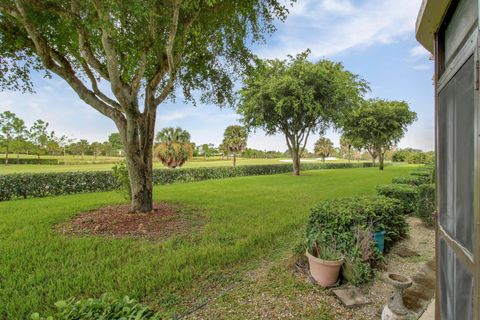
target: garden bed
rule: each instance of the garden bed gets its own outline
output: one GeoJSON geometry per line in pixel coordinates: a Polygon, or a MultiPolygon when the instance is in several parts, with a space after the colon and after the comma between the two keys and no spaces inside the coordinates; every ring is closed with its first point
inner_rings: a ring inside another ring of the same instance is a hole
{"type": "Polygon", "coordinates": [[[54,227],[64,235],[84,235],[145,238],[157,240],[165,239],[176,235],[185,234],[191,230],[200,220],[198,214],[194,217],[188,212],[181,207],[163,203],[155,203],[152,211],[147,213],[129,213],[130,205],[107,206],[96,210],[81,213],[75,216],[70,220],[54,227]]]}
{"type": "MultiPolygon", "coordinates": [[[[364,306],[349,308],[345,307],[337,300],[332,292],[317,285],[312,285],[307,276],[293,267],[286,267],[286,259],[279,259],[273,263],[267,264],[247,276],[243,283],[192,315],[192,319],[214,318],[219,319],[325,319],[379,319],[380,310],[392,294],[392,288],[381,279],[381,273],[376,277],[373,283],[364,286],[360,289],[366,297],[373,302],[364,306]]],[[[410,216],[407,220],[410,227],[410,237],[395,244],[390,252],[385,257],[385,263],[383,272],[395,272],[414,277],[434,256],[434,230],[425,226],[420,219],[410,216]]]]}

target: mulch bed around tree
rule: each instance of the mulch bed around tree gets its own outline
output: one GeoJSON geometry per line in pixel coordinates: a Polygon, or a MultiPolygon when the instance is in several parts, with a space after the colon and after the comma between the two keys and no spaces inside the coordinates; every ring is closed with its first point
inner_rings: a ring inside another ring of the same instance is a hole
{"type": "Polygon", "coordinates": [[[71,220],[57,226],[54,228],[64,235],[91,235],[100,236],[123,237],[148,238],[154,240],[160,240],[168,238],[175,235],[184,234],[197,224],[198,214],[193,216],[190,211],[180,207],[169,204],[161,203],[155,203],[152,211],[148,213],[129,213],[130,205],[125,205],[111,206],[100,208],[96,210],[84,212],[74,216],[71,220]]]}

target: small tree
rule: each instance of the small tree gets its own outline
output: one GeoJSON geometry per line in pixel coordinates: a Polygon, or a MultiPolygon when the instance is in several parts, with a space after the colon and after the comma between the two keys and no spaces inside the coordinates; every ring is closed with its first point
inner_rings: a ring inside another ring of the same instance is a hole
{"type": "Polygon", "coordinates": [[[206,160],[208,156],[209,158],[214,151],[213,144],[203,144],[201,147],[203,155],[205,160],[206,160]]]}
{"type": "Polygon", "coordinates": [[[17,152],[21,149],[21,145],[25,138],[25,132],[26,128],[23,120],[19,118],[13,113],[9,111],[6,111],[0,114],[0,142],[5,149],[5,164],[8,165],[9,152],[17,152]]]}
{"type": "Polygon", "coordinates": [[[334,150],[333,146],[333,142],[329,139],[325,137],[320,137],[315,143],[314,147],[314,151],[316,155],[321,157],[323,162],[325,162],[325,158],[330,156],[330,155],[334,150]]]}
{"type": "Polygon", "coordinates": [[[229,153],[233,153],[233,166],[236,167],[236,159],[237,155],[244,151],[247,145],[248,131],[243,127],[238,125],[234,125],[226,128],[224,134],[224,138],[222,143],[222,147],[229,153]]]}
{"type": "Polygon", "coordinates": [[[155,149],[155,154],[164,165],[172,168],[181,167],[186,161],[192,157],[193,153],[193,146],[190,140],[190,134],[185,130],[178,127],[176,128],[169,127],[162,130],[156,136],[157,145],[155,149]]]}
{"type": "Polygon", "coordinates": [[[242,121],[250,128],[262,128],[269,135],[283,133],[293,161],[293,171],[295,175],[300,175],[300,152],[305,148],[310,134],[315,133],[324,134],[327,128],[336,126],[343,113],[355,106],[359,101],[368,88],[367,84],[357,76],[345,70],[341,64],[325,60],[314,62],[308,60],[309,51],[290,58],[287,60],[273,60],[257,61],[257,67],[248,76],[240,92],[240,101],[237,111],[243,117],[242,121]]]}
{"type": "Polygon", "coordinates": [[[28,133],[29,138],[33,144],[38,158],[47,151],[47,146],[49,141],[53,139],[55,135],[53,131],[52,132],[48,132],[49,123],[42,120],[36,120],[29,130],[28,133]]]}
{"type": "Polygon", "coordinates": [[[81,159],[84,160],[85,153],[87,152],[90,147],[90,143],[86,139],[82,139],[77,143],[78,145],[78,149],[81,155],[81,159]]]}
{"type": "Polygon", "coordinates": [[[408,126],[412,124],[417,118],[416,113],[410,110],[408,104],[402,101],[390,101],[377,99],[373,99],[364,102],[362,105],[354,109],[348,116],[344,118],[343,128],[345,136],[348,137],[357,148],[365,148],[371,155],[374,163],[377,156],[379,159],[380,170],[384,170],[384,153],[397,143],[404,135],[408,126]]]}
{"type": "Polygon", "coordinates": [[[111,133],[108,138],[108,142],[110,145],[112,151],[116,153],[115,155],[118,155],[118,152],[122,150],[123,150],[123,146],[121,140],[120,134],[118,133],[111,133]]]}
{"type": "Polygon", "coordinates": [[[99,154],[100,155],[101,154],[103,147],[102,143],[98,142],[94,142],[90,144],[91,151],[92,149],[93,157],[94,161],[96,161],[99,154]]]}

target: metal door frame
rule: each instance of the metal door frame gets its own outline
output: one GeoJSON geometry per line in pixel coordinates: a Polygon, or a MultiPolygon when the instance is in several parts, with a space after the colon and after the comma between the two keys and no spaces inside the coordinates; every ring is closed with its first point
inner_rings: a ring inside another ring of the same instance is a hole
{"type": "Polygon", "coordinates": [[[475,81],[474,88],[474,136],[476,139],[474,143],[474,199],[473,208],[474,233],[475,231],[474,240],[473,255],[468,252],[460,243],[448,235],[441,225],[439,217],[442,214],[438,205],[439,201],[440,191],[438,187],[439,175],[439,171],[436,169],[436,183],[437,209],[435,217],[436,251],[436,298],[435,311],[436,319],[440,319],[440,274],[441,270],[439,244],[440,239],[443,239],[452,250],[460,261],[472,275],[474,285],[473,300],[473,319],[480,320],[480,263],[478,263],[480,256],[480,200],[479,193],[480,189],[479,160],[480,141],[479,120],[479,91],[480,87],[479,60],[480,62],[479,49],[480,42],[478,28],[475,28],[455,56],[443,70],[442,58],[444,54],[442,40],[437,32],[435,36],[435,55],[436,59],[435,68],[435,139],[436,167],[438,168],[439,162],[438,153],[438,95],[442,90],[456,74],[472,55],[474,56],[474,77],[475,81]]]}

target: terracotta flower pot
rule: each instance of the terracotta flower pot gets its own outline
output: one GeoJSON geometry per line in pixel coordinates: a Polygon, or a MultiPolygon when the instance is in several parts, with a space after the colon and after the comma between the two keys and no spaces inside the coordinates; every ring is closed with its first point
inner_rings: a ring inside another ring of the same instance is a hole
{"type": "Polygon", "coordinates": [[[312,276],[318,284],[324,287],[328,287],[333,285],[337,282],[339,275],[340,269],[344,262],[343,258],[337,261],[333,261],[323,260],[316,257],[310,254],[307,249],[306,253],[309,263],[310,272],[312,276]]]}

